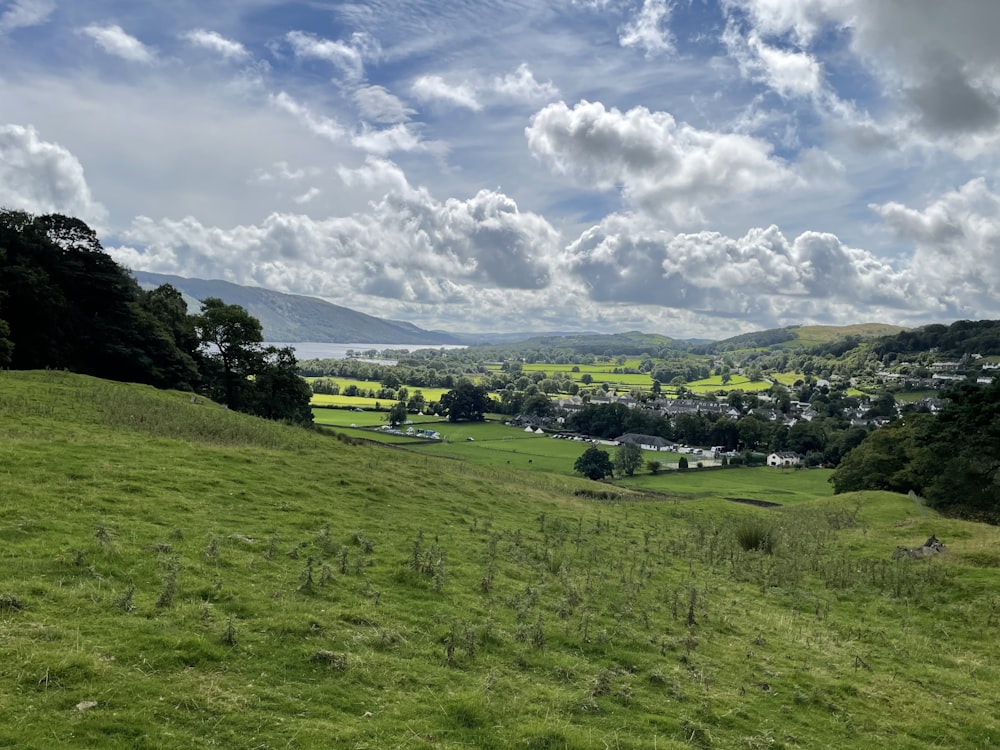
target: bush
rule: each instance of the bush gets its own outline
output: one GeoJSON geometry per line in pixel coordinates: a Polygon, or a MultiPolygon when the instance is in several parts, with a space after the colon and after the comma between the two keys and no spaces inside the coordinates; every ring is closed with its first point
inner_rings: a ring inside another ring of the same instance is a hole
{"type": "Polygon", "coordinates": [[[757,518],[742,519],[737,527],[735,533],[736,541],[744,551],[759,551],[768,554],[772,554],[775,546],[775,533],[771,525],[757,518]]]}

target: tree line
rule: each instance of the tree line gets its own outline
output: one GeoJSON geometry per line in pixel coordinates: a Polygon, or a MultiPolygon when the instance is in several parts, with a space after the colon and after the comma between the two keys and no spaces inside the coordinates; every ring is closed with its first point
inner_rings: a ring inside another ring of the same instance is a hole
{"type": "Polygon", "coordinates": [[[167,284],[147,291],[105,252],[95,232],[81,220],[57,214],[35,215],[0,208],[0,367],[19,369],[61,369],[108,379],[201,393],[239,411],[307,425],[312,422],[309,385],[298,375],[296,358],[291,348],[264,347],[261,324],[241,307],[213,298],[204,300],[199,314],[190,314],[181,292],[167,284]]]}

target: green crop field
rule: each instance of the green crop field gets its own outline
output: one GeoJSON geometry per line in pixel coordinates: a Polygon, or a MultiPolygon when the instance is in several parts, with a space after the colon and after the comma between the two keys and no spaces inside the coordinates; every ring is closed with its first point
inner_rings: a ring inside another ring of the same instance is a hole
{"type": "Polygon", "coordinates": [[[448,442],[402,449],[352,441],[353,431],[303,430],[235,413],[197,397],[63,373],[3,371],[0,382],[0,746],[23,748],[656,748],[884,748],[893,750],[998,747],[1000,735],[1000,528],[940,517],[904,496],[874,491],[831,497],[826,472],[743,469],[646,475],[622,482],[593,482],[544,469],[571,460],[583,444],[512,433],[501,424],[448,425],[448,442]],[[933,532],[948,551],[929,560],[892,560],[894,547],[920,545],[933,532]],[[773,500],[781,507],[764,508],[727,501],[730,496],[773,500]],[[517,465],[523,447],[533,463],[517,465]]]}

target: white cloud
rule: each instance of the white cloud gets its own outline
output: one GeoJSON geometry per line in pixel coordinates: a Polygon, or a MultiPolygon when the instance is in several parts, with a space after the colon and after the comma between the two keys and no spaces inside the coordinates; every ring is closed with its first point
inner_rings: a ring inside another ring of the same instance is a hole
{"type": "Polygon", "coordinates": [[[744,38],[733,24],[728,24],[723,40],[732,56],[737,60],[742,74],[749,79],[763,83],[784,97],[819,97],[824,91],[822,67],[815,57],[805,52],[772,46],[763,41],[755,31],[744,38]]]}
{"type": "Polygon", "coordinates": [[[80,162],[70,151],[58,144],[43,140],[33,127],[10,124],[0,126],[0,206],[24,210],[34,214],[61,213],[99,224],[107,216],[104,207],[93,198],[80,162]]]}
{"type": "Polygon", "coordinates": [[[844,91],[829,91],[820,109],[824,114],[839,118],[862,138],[904,146],[934,146],[955,151],[964,158],[973,158],[993,150],[1000,139],[1000,48],[996,45],[994,30],[1000,26],[1000,3],[980,0],[956,0],[947,4],[929,0],[812,0],[724,0],[732,22],[742,29],[749,26],[743,48],[752,51],[750,64],[740,60],[745,75],[766,81],[784,95],[804,95],[816,92],[815,51],[834,33],[845,36],[856,64],[866,70],[876,84],[882,100],[872,103],[881,109],[878,121],[851,103],[855,98],[848,82],[839,82],[844,91]],[[789,39],[799,48],[793,52],[784,49],[789,39]],[[771,40],[783,42],[780,49],[771,40]]]}
{"type": "Polygon", "coordinates": [[[353,96],[362,117],[367,120],[382,123],[397,123],[406,122],[416,112],[408,107],[397,97],[381,86],[363,86],[355,90],[353,96]]]}
{"type": "Polygon", "coordinates": [[[426,149],[426,145],[422,142],[419,134],[405,123],[400,123],[388,128],[378,129],[362,128],[352,136],[351,143],[357,148],[368,153],[383,156],[396,152],[412,152],[426,149]]]}
{"type": "Polygon", "coordinates": [[[322,193],[321,189],[314,187],[312,187],[304,193],[292,199],[296,204],[303,205],[310,203],[322,193]]]}
{"type": "Polygon", "coordinates": [[[285,161],[279,161],[274,163],[270,169],[256,169],[251,182],[255,184],[266,184],[280,182],[297,182],[308,176],[316,176],[322,172],[316,167],[294,169],[285,161]]]}
{"type": "Polygon", "coordinates": [[[56,7],[55,3],[50,0],[13,0],[0,16],[0,35],[6,34],[18,29],[36,26],[46,23],[56,7]]]}
{"type": "Polygon", "coordinates": [[[306,32],[293,31],[286,34],[285,38],[290,45],[296,57],[302,59],[317,59],[332,63],[347,79],[355,81],[363,78],[365,60],[377,59],[381,53],[378,43],[368,35],[361,33],[354,33],[349,42],[325,39],[306,32]]]}
{"type": "Polygon", "coordinates": [[[310,108],[297,101],[284,91],[270,97],[271,104],[291,115],[310,131],[316,135],[333,142],[341,141],[346,135],[346,131],[335,119],[322,115],[315,114],[310,108]]]}
{"type": "Polygon", "coordinates": [[[250,57],[247,49],[239,42],[228,39],[217,32],[203,29],[194,29],[183,34],[182,38],[195,46],[202,48],[215,53],[226,59],[234,61],[241,61],[250,57]]]}
{"type": "Polygon", "coordinates": [[[420,101],[433,102],[440,102],[478,112],[483,108],[473,87],[467,84],[449,84],[439,75],[426,75],[416,79],[411,88],[411,94],[420,101]]]}
{"type": "Polygon", "coordinates": [[[912,242],[916,249],[910,263],[911,272],[932,287],[936,296],[947,302],[950,308],[963,315],[1000,314],[1000,196],[992,190],[985,179],[976,178],[934,200],[921,210],[910,208],[898,202],[870,206],[904,242],[912,242]]]}
{"type": "Polygon", "coordinates": [[[82,34],[89,37],[107,53],[131,62],[150,64],[155,61],[155,55],[152,49],[144,45],[141,41],[125,32],[121,26],[116,25],[102,26],[94,24],[87,26],[80,30],[82,34]]]}
{"type": "Polygon", "coordinates": [[[666,25],[670,19],[672,5],[666,0],[643,0],[642,8],[634,18],[620,29],[619,42],[624,47],[637,47],[643,49],[648,57],[663,53],[672,53],[675,49],[672,37],[666,25]]]}
{"type": "Polygon", "coordinates": [[[559,90],[550,80],[543,83],[538,82],[527,64],[522,62],[514,73],[509,73],[501,77],[495,77],[493,84],[493,90],[501,96],[519,101],[533,102],[550,100],[559,97],[559,90]]]}
{"type": "Polygon", "coordinates": [[[807,231],[790,240],[776,227],[756,228],[737,239],[713,232],[674,235],[651,228],[629,216],[612,216],[583,234],[567,248],[568,264],[574,274],[586,283],[591,297],[598,302],[619,302],[656,305],[712,315],[741,317],[759,326],[783,325],[808,319],[845,322],[860,309],[898,313],[926,303],[912,274],[894,269],[865,250],[849,247],[832,234],[807,231]]]}
{"type": "Polygon", "coordinates": [[[552,263],[558,252],[558,234],[541,216],[520,211],[514,201],[500,192],[483,190],[467,200],[435,201],[425,189],[409,187],[395,164],[373,159],[358,171],[344,170],[346,182],[396,184],[402,188],[373,203],[367,213],[318,220],[301,214],[273,213],[260,223],[226,229],[207,226],[190,217],[179,221],[138,218],[122,237],[128,245],[112,250],[117,260],[132,268],[221,278],[338,299],[362,296],[400,299],[409,303],[442,304],[455,297],[472,298],[478,289],[541,289],[551,283],[552,263]]]}
{"type": "Polygon", "coordinates": [[[748,136],[701,130],[675,120],[670,114],[637,107],[623,113],[616,109],[605,109],[604,104],[582,101],[571,109],[563,102],[548,105],[533,116],[526,133],[531,151],[563,173],[576,177],[580,182],[603,190],[620,189],[627,202],[648,213],[668,217],[678,224],[699,223],[703,218],[702,208],[707,204],[794,182],[794,177],[782,161],[774,157],[769,143],[748,136]]]}

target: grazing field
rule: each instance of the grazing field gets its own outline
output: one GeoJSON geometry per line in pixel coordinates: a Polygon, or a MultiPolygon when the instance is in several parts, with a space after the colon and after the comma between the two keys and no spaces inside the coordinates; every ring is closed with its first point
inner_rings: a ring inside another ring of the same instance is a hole
{"type": "Polygon", "coordinates": [[[806,376],[802,373],[792,372],[784,372],[782,373],[775,373],[769,376],[775,382],[790,388],[798,381],[804,381],[806,376]]]}
{"type": "Polygon", "coordinates": [[[829,481],[832,471],[825,469],[783,469],[766,467],[733,467],[724,469],[673,471],[652,475],[643,471],[624,481],[624,486],[656,490],[692,498],[719,498],[734,497],[746,499],[759,499],[784,505],[812,501],[819,497],[833,496],[833,489],[829,481]]]}
{"type": "MultiPolygon", "coordinates": [[[[1000,529],[922,512],[908,497],[875,491],[831,497],[822,473],[737,470],[671,475],[674,490],[656,495],[631,484],[593,482],[539,470],[384,447],[254,419],[189,396],[55,372],[0,374],[0,747],[494,748],[997,748],[1000,730],[1000,529]],[[895,546],[919,546],[933,532],[948,551],[929,560],[892,560],[895,546]],[[779,508],[761,508],[722,499],[768,493],[787,501],[779,508]]],[[[443,448],[475,450],[502,425],[460,426],[443,448]]],[[[526,434],[508,444],[555,451],[570,443],[526,434]]]]}
{"type": "Polygon", "coordinates": [[[723,384],[721,376],[717,375],[691,382],[685,385],[688,390],[700,394],[722,391],[741,390],[745,392],[758,392],[767,390],[771,388],[771,383],[765,380],[753,381],[742,375],[732,375],[728,384],[723,384]]]}

